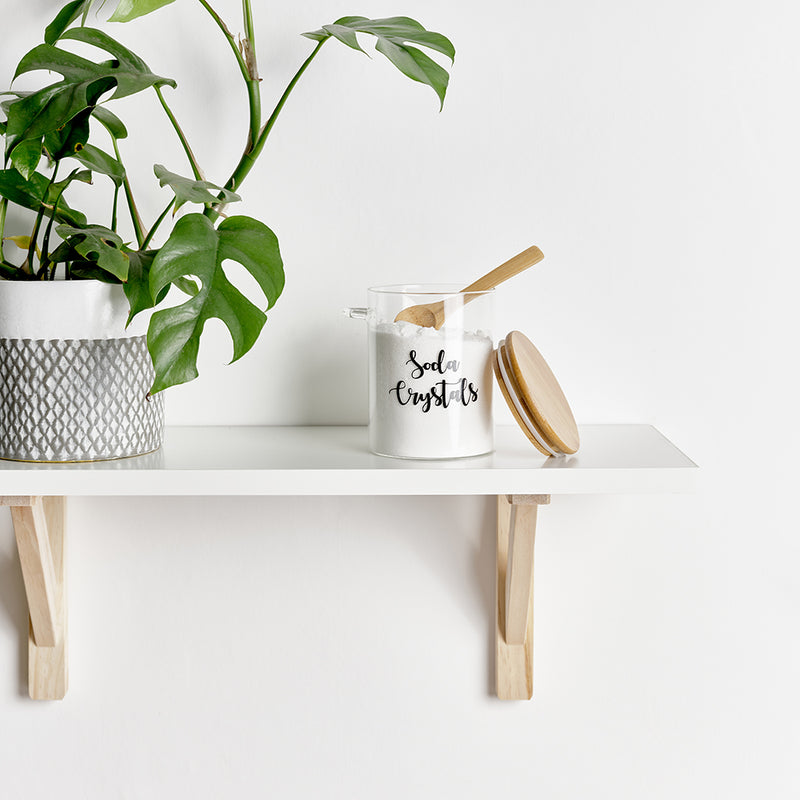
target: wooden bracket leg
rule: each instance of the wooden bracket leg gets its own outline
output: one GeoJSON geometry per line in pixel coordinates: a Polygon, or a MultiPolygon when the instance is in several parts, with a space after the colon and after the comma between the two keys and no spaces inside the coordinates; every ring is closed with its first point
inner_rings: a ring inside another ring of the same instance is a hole
{"type": "Polygon", "coordinates": [[[64,698],[67,688],[67,620],[65,596],[64,543],[65,497],[0,497],[0,505],[10,505],[29,609],[29,665],[28,672],[29,692],[32,699],[55,700],[64,698]]]}
{"type": "Polygon", "coordinates": [[[550,503],[549,495],[499,495],[498,500],[496,568],[497,584],[496,615],[496,689],[498,698],[505,700],[531,700],[533,689],[533,572],[535,531],[538,505],[550,503]]]}

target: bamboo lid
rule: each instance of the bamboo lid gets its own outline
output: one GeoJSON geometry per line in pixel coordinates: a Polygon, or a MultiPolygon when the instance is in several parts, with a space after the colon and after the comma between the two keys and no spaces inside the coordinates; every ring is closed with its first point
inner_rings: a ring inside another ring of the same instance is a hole
{"type": "Polygon", "coordinates": [[[536,448],[546,455],[572,454],[578,450],[580,442],[576,423],[566,398],[555,376],[543,357],[530,340],[518,331],[513,331],[499,344],[494,356],[494,371],[502,393],[520,427],[536,448]]]}

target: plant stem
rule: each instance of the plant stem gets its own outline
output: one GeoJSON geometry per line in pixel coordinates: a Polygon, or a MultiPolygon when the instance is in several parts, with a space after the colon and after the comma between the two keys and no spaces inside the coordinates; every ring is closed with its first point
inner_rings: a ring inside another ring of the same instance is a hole
{"type": "Polygon", "coordinates": [[[3,260],[0,260],[0,278],[4,278],[9,280],[13,280],[19,278],[19,268],[14,265],[3,260]]]}
{"type": "Polygon", "coordinates": [[[118,212],[118,202],[119,192],[120,186],[115,183],[112,207],[111,230],[117,232],[118,212]]]}
{"type": "MultiPolygon", "coordinates": [[[[287,86],[269,118],[260,132],[253,146],[246,149],[233,173],[224,188],[232,191],[238,188],[249,173],[263,149],[265,143],[279,115],[292,91],[299,80],[327,39],[319,42],[311,53],[298,70],[287,86]]],[[[219,205],[215,207],[207,207],[204,214],[213,221],[217,219],[219,215],[217,209],[219,205]]]]}
{"type": "Polygon", "coordinates": [[[4,253],[3,248],[4,232],[7,210],[8,200],[4,197],[0,202],[0,262],[4,262],[4,253]]]}
{"type": "MultiPolygon", "coordinates": [[[[129,180],[127,174],[123,180],[123,186],[129,211],[137,242],[140,248],[144,237],[142,221],[134,200],[129,180]]],[[[112,138],[113,146],[117,160],[121,163],[121,158],[116,138],[112,138]]]]}
{"type": "Polygon", "coordinates": [[[49,220],[44,234],[40,260],[42,267],[46,269],[50,265],[49,250],[49,242],[57,207],[63,193],[63,188],[62,191],[58,196],[53,207],[53,212],[49,220]]]}
{"type": "Polygon", "coordinates": [[[145,250],[160,225],[175,202],[173,197],[169,202],[165,208],[156,220],[144,240],[139,247],[140,250],[145,250]]]}
{"type": "Polygon", "coordinates": [[[248,66],[242,54],[238,48],[235,39],[222,19],[206,0],[198,0],[201,4],[208,12],[222,31],[230,46],[233,52],[243,76],[246,81],[249,81],[250,77],[248,66]]]}
{"type": "Polygon", "coordinates": [[[327,40],[326,39],[319,42],[311,53],[298,70],[288,85],[263,128],[260,132],[255,144],[246,168],[242,165],[234,172],[228,183],[231,189],[235,186],[239,186],[246,176],[263,149],[265,142],[288,98],[299,80],[327,40]]]}
{"type": "Polygon", "coordinates": [[[257,139],[261,124],[261,107],[260,80],[257,65],[254,24],[250,0],[243,0],[243,17],[246,37],[243,44],[245,60],[248,70],[248,75],[246,79],[250,114],[250,143],[254,143],[257,139]]]}
{"type": "MultiPolygon", "coordinates": [[[[30,241],[28,252],[28,263],[32,273],[33,271],[34,257],[36,250],[36,241],[38,237],[42,219],[44,215],[45,203],[48,197],[50,190],[54,183],[57,174],[60,161],[56,161],[49,183],[45,190],[36,218],[30,241]]],[[[46,269],[46,263],[40,265],[40,269],[36,272],[37,278],[42,278],[42,270],[46,269]]],[[[55,208],[53,208],[53,216],[55,213],[55,208]]]]}
{"type": "Polygon", "coordinates": [[[189,144],[177,120],[168,105],[159,86],[155,86],[154,88],[159,100],[167,115],[182,145],[190,164],[196,180],[200,181],[204,179],[202,173],[189,144]]]}
{"type": "MultiPolygon", "coordinates": [[[[43,269],[48,270],[51,262],[49,255],[49,244],[51,233],[53,227],[58,206],[69,183],[69,179],[73,177],[78,170],[74,170],[65,182],[55,199],[52,207],[52,211],[44,234],[40,257],[40,262],[43,269]]],[[[54,280],[57,263],[49,274],[49,279],[54,280]]]]}

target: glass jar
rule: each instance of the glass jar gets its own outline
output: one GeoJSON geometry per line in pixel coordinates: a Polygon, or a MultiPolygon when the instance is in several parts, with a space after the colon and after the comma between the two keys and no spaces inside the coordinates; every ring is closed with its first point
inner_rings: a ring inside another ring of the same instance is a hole
{"type": "Polygon", "coordinates": [[[491,361],[493,348],[492,333],[494,291],[463,293],[456,286],[436,285],[397,285],[368,289],[369,306],[366,312],[369,341],[369,438],[371,450],[377,454],[401,458],[442,459],[482,455],[493,450],[492,386],[493,380],[491,361]],[[432,305],[440,327],[424,327],[396,317],[411,306],[432,305]]]}

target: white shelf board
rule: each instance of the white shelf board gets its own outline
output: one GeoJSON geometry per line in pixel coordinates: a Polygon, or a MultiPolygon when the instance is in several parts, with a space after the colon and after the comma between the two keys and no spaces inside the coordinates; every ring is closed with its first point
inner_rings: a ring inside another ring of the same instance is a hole
{"type": "Polygon", "coordinates": [[[697,466],[650,425],[589,425],[580,427],[581,447],[576,455],[550,459],[541,456],[516,427],[497,427],[494,452],[485,456],[441,461],[400,460],[370,454],[365,427],[333,426],[285,427],[168,427],[164,446],[157,452],[140,457],[93,463],[47,465],[0,461],[0,495],[128,496],[259,495],[427,495],[651,493],[692,491],[697,466]]]}

